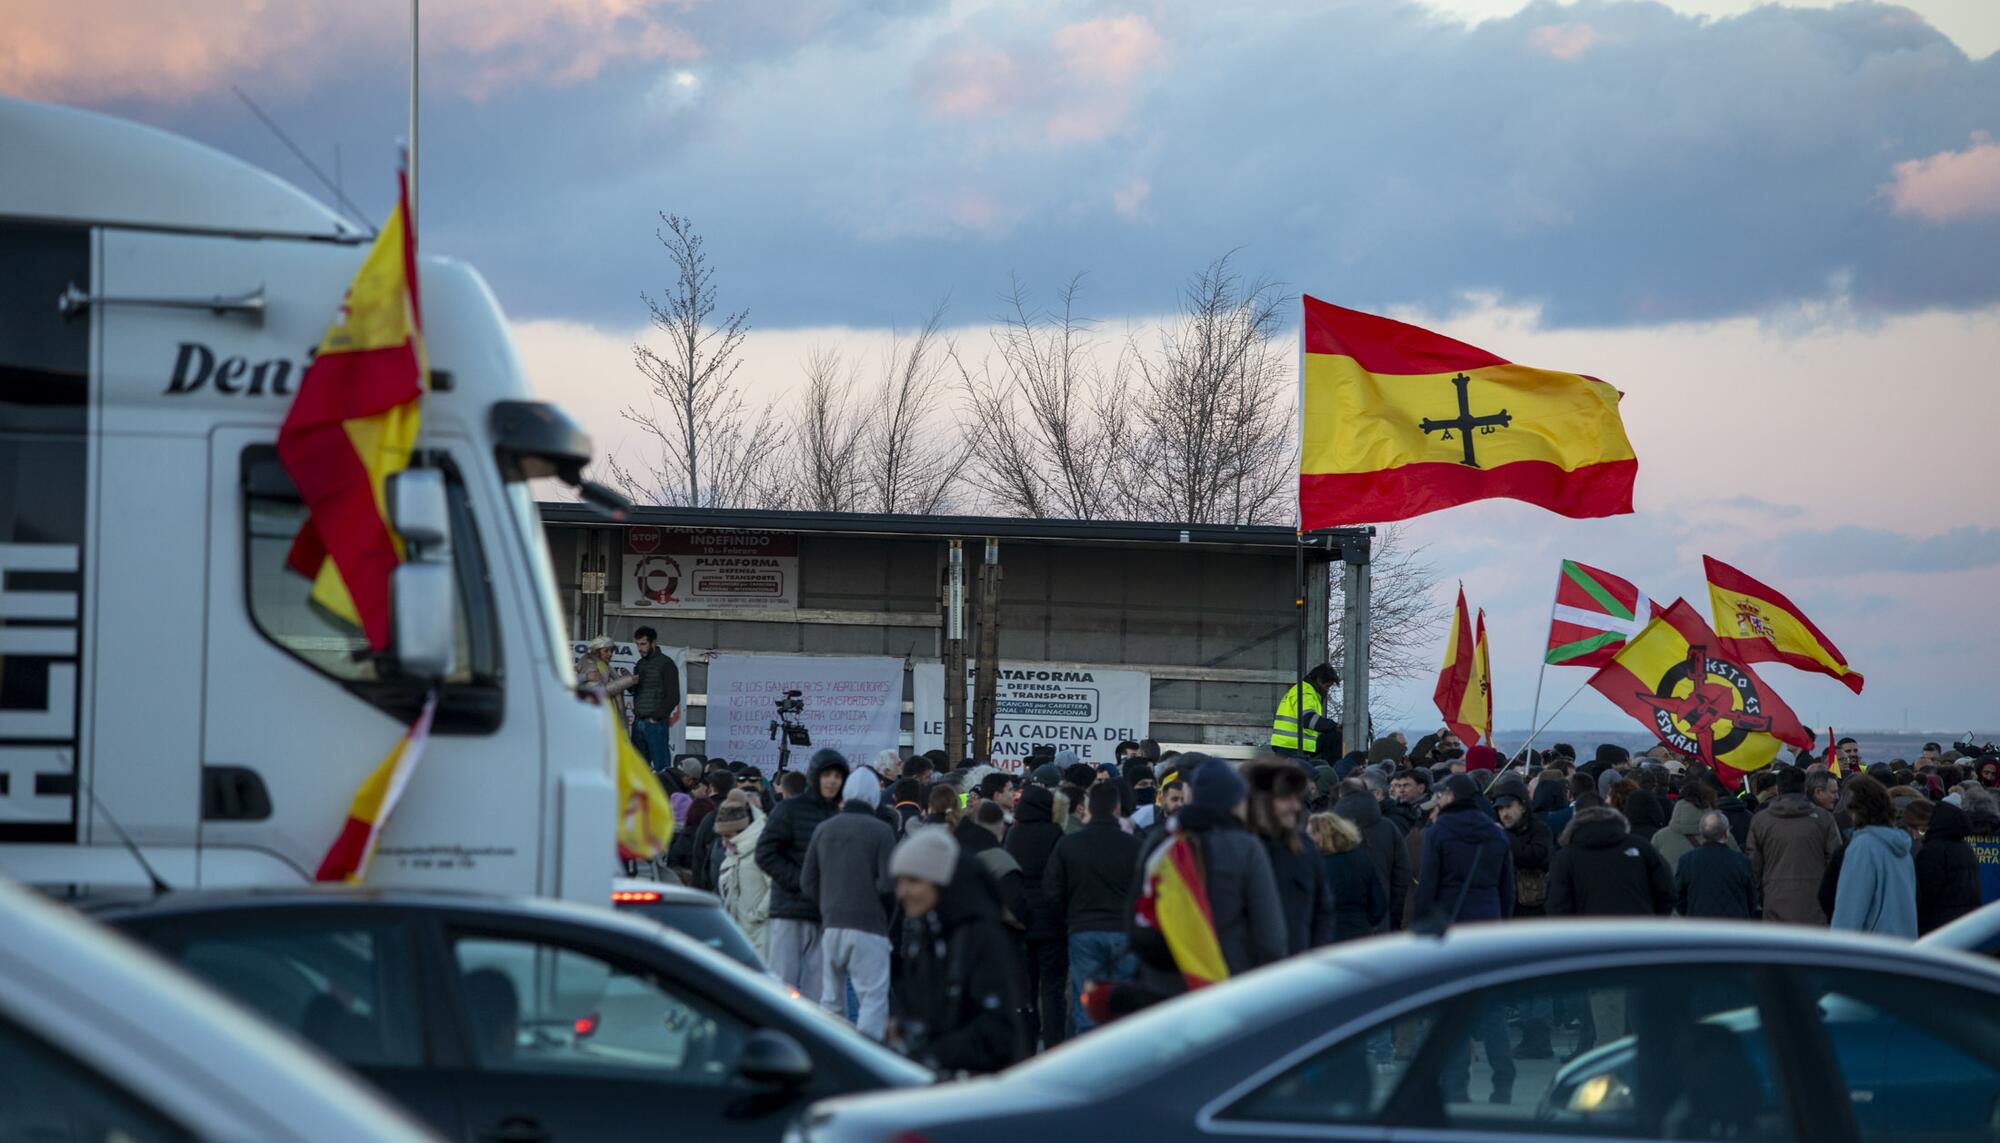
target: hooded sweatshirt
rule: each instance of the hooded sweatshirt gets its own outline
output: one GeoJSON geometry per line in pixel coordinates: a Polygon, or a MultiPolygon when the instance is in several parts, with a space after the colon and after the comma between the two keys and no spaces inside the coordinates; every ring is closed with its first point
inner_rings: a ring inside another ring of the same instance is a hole
{"type": "MultiPolygon", "coordinates": [[[[1699,822],[1707,812],[1684,798],[1676,804],[1667,824],[1651,834],[1651,843],[1671,870],[1677,869],[1681,857],[1702,844],[1699,835],[1699,822]]],[[[1741,851],[1732,833],[1726,840],[1728,849],[1741,851]]]]}
{"type": "Polygon", "coordinates": [[[1673,875],[1649,842],[1632,834],[1625,816],[1608,807],[1590,807],[1578,812],[1566,832],[1563,848],[1557,853],[1550,867],[1547,910],[1550,916],[1665,915],[1674,907],[1673,875]]]}
{"type": "Polygon", "coordinates": [[[1004,841],[1004,847],[1020,867],[1028,918],[1027,937],[1034,941],[1054,941],[1066,938],[1061,906],[1049,900],[1043,892],[1043,877],[1053,850],[1063,835],[1062,827],[1054,822],[1052,791],[1038,786],[1031,786],[1023,790],[1015,811],[1015,822],[1004,841]]]}
{"type": "Polygon", "coordinates": [[[888,911],[884,901],[895,885],[889,873],[889,858],[898,840],[894,829],[875,816],[876,781],[867,771],[857,771],[848,778],[843,793],[847,796],[840,812],[815,829],[807,848],[800,880],[803,894],[816,903],[823,927],[849,929],[881,936],[888,935],[888,911]]]}
{"type": "Polygon", "coordinates": [[[784,799],[769,815],[755,850],[756,862],[771,880],[770,913],[771,918],[817,922],[820,918],[814,900],[802,891],[800,881],[805,855],[814,832],[821,823],[834,816],[841,806],[836,800],[820,797],[819,776],[828,769],[839,769],[844,779],[850,768],[839,754],[830,750],[818,750],[809,769],[807,789],[798,796],[784,799]]]}
{"type": "Polygon", "coordinates": [[[1960,807],[1940,803],[1934,808],[1922,845],[1913,856],[1918,896],[1918,924],[1920,934],[1925,934],[1981,906],[1978,856],[1968,841],[1969,821],[1960,807]]]}
{"type": "Polygon", "coordinates": [[[1912,938],[1918,935],[1917,898],[1910,834],[1898,827],[1877,825],[1856,828],[1844,855],[1831,924],[1833,928],[1912,938]]]}
{"type": "Polygon", "coordinates": [[[1536,786],[1530,805],[1531,812],[1549,827],[1552,837],[1560,839],[1574,813],[1567,799],[1567,783],[1559,777],[1546,777],[1536,786]]]}

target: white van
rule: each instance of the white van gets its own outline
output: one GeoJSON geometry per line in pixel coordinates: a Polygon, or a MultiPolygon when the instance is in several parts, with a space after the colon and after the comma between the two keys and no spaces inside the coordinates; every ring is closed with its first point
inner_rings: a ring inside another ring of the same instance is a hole
{"type": "MultiPolygon", "coordinates": [[[[0,872],[42,887],[148,884],[111,822],[126,831],[175,888],[309,881],[345,819],[352,794],[415,717],[430,683],[406,670],[405,642],[382,656],[308,606],[309,583],[284,565],[305,511],[273,448],[278,428],[312,353],[365,253],[369,234],[287,183],[209,148],[140,125],[73,109],[0,98],[0,872]]],[[[433,507],[450,523],[445,562],[451,651],[429,747],[377,850],[369,882],[607,901],[615,860],[610,723],[602,708],[577,697],[553,579],[527,479],[555,474],[578,483],[590,442],[562,412],[531,399],[497,302],[470,266],[424,256],[419,271],[434,390],[425,402],[419,461],[445,477],[433,507]]]]}

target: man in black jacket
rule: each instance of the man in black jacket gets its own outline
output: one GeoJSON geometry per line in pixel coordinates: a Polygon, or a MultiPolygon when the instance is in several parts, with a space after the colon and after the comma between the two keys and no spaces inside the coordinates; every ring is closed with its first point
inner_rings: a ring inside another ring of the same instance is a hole
{"type": "Polygon", "coordinates": [[[652,769],[658,772],[668,770],[672,763],[671,726],[679,720],[681,699],[679,671],[672,658],[658,648],[655,628],[642,626],[636,629],[634,641],[639,657],[632,671],[638,682],[632,687],[634,715],[631,738],[652,769]]]}
{"type": "Polygon", "coordinates": [[[839,752],[821,748],[811,758],[805,789],[796,796],[786,796],[770,814],[756,845],[755,862],[770,880],[770,920],[767,932],[769,950],[767,959],[771,972],[809,998],[820,996],[819,913],[815,901],[803,891],[800,881],[805,857],[814,830],[838,811],[843,787],[851,768],[839,752]]]}
{"type": "Polygon", "coordinates": [[[1038,784],[1025,787],[1017,803],[1015,821],[1003,845],[1019,865],[1028,908],[1025,961],[1030,1036],[1050,1048],[1067,1037],[1067,937],[1063,903],[1050,901],[1043,889],[1043,877],[1056,844],[1063,838],[1063,828],[1053,820],[1054,792],[1038,784]]]}
{"type": "Polygon", "coordinates": [[[1041,889],[1048,900],[1061,908],[1068,939],[1071,1022],[1077,1035],[1095,1026],[1079,1002],[1085,985],[1092,980],[1130,982],[1136,971],[1125,934],[1129,897],[1139,858],[1139,841],[1122,830],[1119,820],[1120,783],[1107,781],[1090,787],[1085,797],[1085,826],[1057,842],[1043,874],[1041,889]]]}
{"type": "Polygon", "coordinates": [[[1288,956],[1332,942],[1334,934],[1333,902],[1317,848],[1302,833],[1300,820],[1310,778],[1295,762],[1265,758],[1247,765],[1242,773],[1250,789],[1247,823],[1263,844],[1271,866],[1286,920],[1288,956]]]}
{"type": "Polygon", "coordinates": [[[890,866],[904,914],[902,957],[903,972],[893,989],[894,1021],[890,1036],[909,1056],[944,1073],[997,1071],[1022,1058],[1027,1050],[1020,1017],[1020,984],[995,895],[976,862],[964,856],[948,829],[922,825],[901,842],[891,856],[890,866]]]}
{"type": "Polygon", "coordinates": [[[1935,805],[1913,864],[1917,889],[1919,934],[1926,934],[1981,905],[1978,855],[1969,843],[1970,819],[1960,808],[1946,801],[1935,805]]]}
{"type": "Polygon", "coordinates": [[[1738,920],[1755,919],[1760,913],[1756,879],[1749,858],[1729,847],[1730,829],[1727,817],[1717,809],[1703,813],[1697,827],[1700,844],[1681,856],[1674,875],[1676,910],[1683,916],[1738,920]]]}
{"type": "Polygon", "coordinates": [[[1650,842],[1632,833],[1625,817],[1607,805],[1580,809],[1567,829],[1563,844],[1551,863],[1547,905],[1549,916],[1667,915],[1673,911],[1674,877],[1650,842]]]}

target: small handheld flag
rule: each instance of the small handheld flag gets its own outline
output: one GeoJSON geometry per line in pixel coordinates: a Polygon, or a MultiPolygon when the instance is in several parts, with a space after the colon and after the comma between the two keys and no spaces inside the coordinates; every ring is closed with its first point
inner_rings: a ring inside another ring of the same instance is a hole
{"type": "Polygon", "coordinates": [[[1583,375],[1526,367],[1420,327],[1303,298],[1303,411],[1299,517],[1304,530],[1402,519],[1496,496],[1521,500],[1572,518],[1630,513],[1637,461],[1619,416],[1619,392],[1603,381],[1583,375]]]}
{"type": "Polygon", "coordinates": [[[1803,670],[1832,676],[1858,695],[1865,684],[1862,674],[1853,670],[1839,650],[1803,612],[1784,595],[1727,564],[1705,555],[1704,562],[1716,630],[1726,651],[1746,662],[1779,662],[1803,670]]]}
{"type": "Polygon", "coordinates": [[[627,736],[618,716],[616,702],[606,701],[605,706],[612,730],[619,819],[617,825],[617,851],[621,860],[648,861],[665,853],[672,839],[675,825],[670,800],[659,780],[627,736]]]}
{"type": "Polygon", "coordinates": [[[409,782],[424,751],[435,711],[437,693],[431,692],[415,722],[356,791],[347,820],[317,870],[314,880],[359,883],[364,879],[381,834],[409,782]]]}
{"type": "Polygon", "coordinates": [[[1190,991],[1228,979],[1229,971],[1221,950],[1195,844],[1187,835],[1177,833],[1149,858],[1144,869],[1135,920],[1137,925],[1160,932],[1190,991]]]}

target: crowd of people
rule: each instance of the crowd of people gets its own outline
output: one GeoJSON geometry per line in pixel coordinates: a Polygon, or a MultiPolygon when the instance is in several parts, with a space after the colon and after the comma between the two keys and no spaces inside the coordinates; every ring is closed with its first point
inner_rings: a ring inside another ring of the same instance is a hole
{"type": "Polygon", "coordinates": [[[988,1072],[1188,986],[1159,935],[1134,920],[1147,857],[1171,836],[1193,838],[1222,956],[1232,976],[1317,946],[1408,928],[1531,917],[1656,915],[1777,921],[1915,937],[2000,896],[2000,761],[1928,747],[1916,760],[1870,764],[1844,739],[1834,768],[1811,756],[1782,760],[1733,789],[1715,773],[1662,747],[1639,756],[1607,743],[1582,762],[1565,743],[1511,760],[1440,730],[1412,745],[1399,733],[1331,762],[1269,755],[1242,763],[1130,741],[1095,766],[1067,752],[1037,755],[1016,771],[888,750],[859,765],[828,749],[770,781],[756,766],[683,756],[663,773],[680,824],[667,862],[675,876],[716,893],[780,978],[871,1035],[945,1071],[988,1072]]]}

